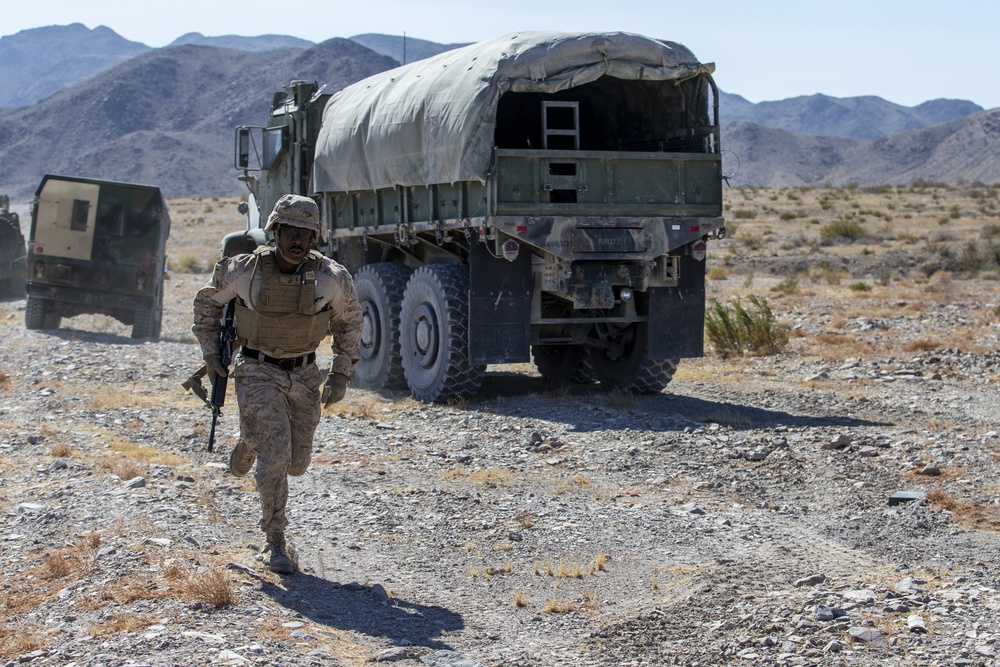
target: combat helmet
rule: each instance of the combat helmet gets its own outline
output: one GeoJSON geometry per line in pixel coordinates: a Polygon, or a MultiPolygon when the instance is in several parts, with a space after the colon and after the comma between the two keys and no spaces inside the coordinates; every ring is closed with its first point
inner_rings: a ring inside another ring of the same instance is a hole
{"type": "Polygon", "coordinates": [[[307,229],[313,232],[314,240],[318,239],[321,234],[319,210],[314,200],[308,197],[290,194],[285,194],[277,201],[273,210],[267,220],[265,231],[275,233],[278,227],[284,225],[307,229]]]}

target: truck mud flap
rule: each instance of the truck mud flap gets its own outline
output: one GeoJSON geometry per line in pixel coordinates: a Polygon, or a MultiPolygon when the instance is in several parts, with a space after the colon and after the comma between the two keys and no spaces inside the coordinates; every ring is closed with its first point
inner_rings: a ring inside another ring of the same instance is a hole
{"type": "Polygon", "coordinates": [[[482,243],[472,243],[470,258],[469,361],[473,365],[485,364],[530,362],[530,319],[532,292],[531,255],[524,247],[514,261],[494,257],[482,243]]]}
{"type": "Polygon", "coordinates": [[[647,347],[647,357],[653,359],[702,357],[704,352],[705,292],[705,263],[689,257],[682,257],[680,269],[680,280],[678,286],[653,288],[649,290],[649,335],[647,347]]]}

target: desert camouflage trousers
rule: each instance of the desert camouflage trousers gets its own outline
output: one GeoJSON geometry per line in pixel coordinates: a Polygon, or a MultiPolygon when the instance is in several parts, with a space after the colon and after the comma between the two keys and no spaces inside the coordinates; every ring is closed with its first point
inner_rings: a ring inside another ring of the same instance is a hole
{"type": "Polygon", "coordinates": [[[324,376],[314,363],[287,372],[275,365],[237,355],[233,374],[240,417],[240,436],[245,446],[256,453],[255,479],[262,510],[260,526],[264,532],[283,532],[288,523],[285,513],[288,496],[288,475],[298,476],[305,473],[311,461],[314,434],[321,417],[320,392],[324,376]]]}

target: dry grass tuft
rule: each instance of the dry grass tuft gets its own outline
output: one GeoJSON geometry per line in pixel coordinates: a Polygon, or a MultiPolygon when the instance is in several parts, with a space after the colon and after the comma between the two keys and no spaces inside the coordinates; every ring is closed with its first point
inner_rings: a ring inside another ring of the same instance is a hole
{"type": "Polygon", "coordinates": [[[55,458],[70,458],[74,453],[72,446],[67,443],[55,443],[50,450],[50,455],[55,458]]]}
{"type": "Polygon", "coordinates": [[[235,605],[237,598],[231,579],[224,568],[217,566],[213,566],[208,569],[184,574],[179,587],[184,598],[218,608],[235,605]]]}
{"type": "Polygon", "coordinates": [[[524,529],[530,528],[534,525],[535,515],[531,510],[525,509],[520,509],[515,512],[514,517],[519,528],[524,529]]]}
{"type": "Polygon", "coordinates": [[[525,596],[522,592],[518,591],[515,593],[514,602],[515,606],[520,607],[527,607],[531,605],[530,599],[525,596]]]}
{"type": "Polygon", "coordinates": [[[90,626],[89,633],[92,638],[96,638],[104,635],[113,634],[121,632],[135,632],[155,624],[157,621],[147,616],[131,613],[114,614],[107,622],[90,626]]]}

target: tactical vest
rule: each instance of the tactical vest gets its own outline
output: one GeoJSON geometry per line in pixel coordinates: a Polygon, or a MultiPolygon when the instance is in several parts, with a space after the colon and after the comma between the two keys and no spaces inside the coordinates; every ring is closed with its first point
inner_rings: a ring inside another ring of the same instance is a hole
{"type": "Polygon", "coordinates": [[[311,250],[306,260],[294,273],[286,274],[279,270],[270,246],[262,246],[253,252],[256,257],[250,281],[249,295],[252,300],[252,308],[240,299],[236,301],[235,314],[237,337],[241,344],[279,358],[299,356],[314,351],[327,335],[333,312],[329,306],[317,312],[315,301],[318,268],[323,255],[311,250]],[[254,296],[254,283],[259,278],[262,282],[260,291],[254,296]]]}

